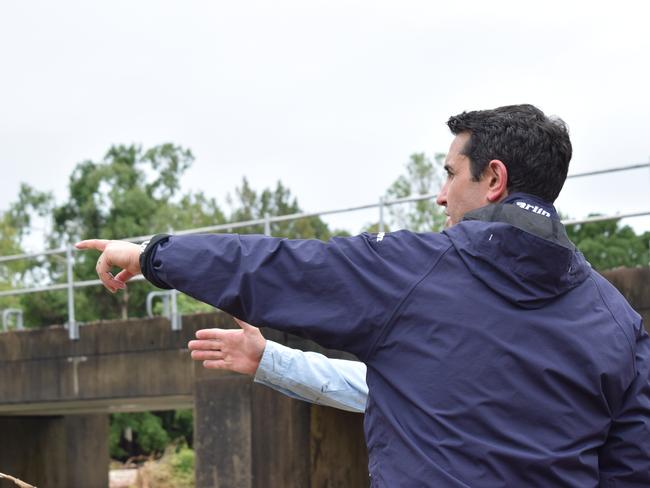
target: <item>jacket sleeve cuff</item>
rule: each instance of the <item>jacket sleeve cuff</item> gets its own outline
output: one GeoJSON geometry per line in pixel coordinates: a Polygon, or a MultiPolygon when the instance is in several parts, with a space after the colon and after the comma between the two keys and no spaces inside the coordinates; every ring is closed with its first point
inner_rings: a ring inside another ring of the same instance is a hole
{"type": "Polygon", "coordinates": [[[151,283],[157,287],[163,289],[170,289],[172,288],[157,277],[154,271],[153,263],[153,259],[156,247],[162,242],[167,241],[171,236],[168,234],[157,234],[149,242],[141,253],[139,258],[141,271],[144,277],[151,283]]]}

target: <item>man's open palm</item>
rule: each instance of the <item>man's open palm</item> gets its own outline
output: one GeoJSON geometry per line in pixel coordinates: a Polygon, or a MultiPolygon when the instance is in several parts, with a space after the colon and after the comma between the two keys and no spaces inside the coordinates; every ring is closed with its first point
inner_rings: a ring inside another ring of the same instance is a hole
{"type": "Polygon", "coordinates": [[[188,347],[191,351],[191,357],[195,360],[203,361],[203,366],[210,369],[223,369],[250,375],[254,375],[258,367],[266,345],[266,341],[260,332],[259,329],[238,319],[234,318],[241,329],[203,329],[196,332],[197,340],[193,340],[188,343],[188,347]]]}

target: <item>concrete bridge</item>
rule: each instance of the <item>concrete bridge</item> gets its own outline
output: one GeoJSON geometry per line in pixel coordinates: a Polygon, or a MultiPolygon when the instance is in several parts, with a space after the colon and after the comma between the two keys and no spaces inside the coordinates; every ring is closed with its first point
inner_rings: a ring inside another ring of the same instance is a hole
{"type": "MultiPolygon", "coordinates": [[[[198,329],[208,327],[232,327],[231,321],[222,314],[202,314],[184,317],[182,331],[172,331],[168,320],[163,318],[93,323],[82,327],[79,341],[71,341],[62,327],[0,333],[0,470],[41,487],[82,488],[106,487],[108,467],[108,414],[114,412],[193,408],[195,421],[196,487],[260,488],[265,487],[368,487],[367,460],[362,431],[362,416],[291,400],[264,387],[253,384],[250,378],[227,372],[208,371],[190,360],[186,345],[198,329]]],[[[644,317],[646,328],[650,322],[650,268],[618,269],[606,274],[644,317]]],[[[316,345],[267,329],[264,335],[273,340],[304,349],[314,349],[316,345]]],[[[0,488],[12,485],[0,480],[0,488]]]]}

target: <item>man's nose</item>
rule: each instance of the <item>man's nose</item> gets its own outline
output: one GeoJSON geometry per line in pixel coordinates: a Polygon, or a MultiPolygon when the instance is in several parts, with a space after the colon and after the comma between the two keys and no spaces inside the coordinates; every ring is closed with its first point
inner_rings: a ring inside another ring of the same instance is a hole
{"type": "Polygon", "coordinates": [[[441,206],[447,206],[446,188],[443,186],[438,194],[436,198],[436,203],[441,206]]]}

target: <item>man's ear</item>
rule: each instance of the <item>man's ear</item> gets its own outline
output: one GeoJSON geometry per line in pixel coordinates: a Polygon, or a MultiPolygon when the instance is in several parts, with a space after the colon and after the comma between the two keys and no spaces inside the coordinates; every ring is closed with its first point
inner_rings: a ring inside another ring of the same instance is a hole
{"type": "Polygon", "coordinates": [[[506,166],[502,161],[494,159],[489,162],[484,172],[484,177],[487,178],[487,192],[486,196],[487,200],[493,203],[502,200],[507,194],[508,175],[506,166]]]}

